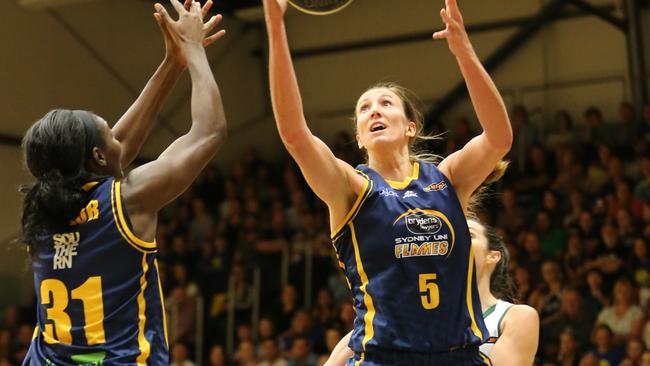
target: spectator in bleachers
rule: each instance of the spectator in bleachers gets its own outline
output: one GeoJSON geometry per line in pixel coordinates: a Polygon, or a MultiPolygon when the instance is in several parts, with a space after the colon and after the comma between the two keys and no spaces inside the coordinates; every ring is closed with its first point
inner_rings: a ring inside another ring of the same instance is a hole
{"type": "Polygon", "coordinates": [[[536,228],[544,256],[550,258],[561,258],[562,253],[566,252],[566,236],[563,229],[553,221],[552,215],[549,211],[543,210],[539,210],[536,216],[536,228]]]}
{"type": "Polygon", "coordinates": [[[311,350],[311,344],[310,340],[306,337],[299,337],[294,339],[288,359],[288,366],[316,366],[318,361],[316,356],[311,350]]]}
{"type": "Polygon", "coordinates": [[[558,366],[578,366],[580,361],[580,350],[574,336],[575,333],[568,329],[566,329],[560,334],[559,341],[559,348],[556,359],[558,366]]]}
{"type": "Polygon", "coordinates": [[[557,262],[548,260],[542,264],[542,272],[543,284],[536,289],[531,296],[530,301],[532,306],[536,308],[540,316],[540,321],[544,322],[555,313],[560,310],[562,302],[562,290],[563,286],[562,273],[559,265],[557,262]]]}
{"type": "Polygon", "coordinates": [[[589,336],[591,332],[595,316],[595,314],[590,314],[584,306],[582,296],[576,288],[566,287],[562,292],[562,301],[560,310],[546,319],[541,325],[541,334],[542,342],[545,346],[545,357],[553,359],[559,347],[562,348],[562,336],[566,331],[570,332],[571,339],[575,343],[578,350],[586,350],[589,344],[589,336]]]}
{"type": "Polygon", "coordinates": [[[614,335],[611,329],[606,324],[598,324],[595,328],[593,334],[593,339],[592,343],[594,347],[591,352],[596,356],[600,364],[618,365],[623,359],[625,355],[624,350],[619,346],[614,345],[614,335]]]}
{"type": "Polygon", "coordinates": [[[280,299],[280,303],[278,304],[273,312],[272,317],[278,333],[282,333],[288,330],[295,314],[298,310],[297,295],[294,286],[290,284],[283,285],[283,287],[280,299]]]}
{"type": "Polygon", "coordinates": [[[257,364],[257,366],[287,366],[288,364],[286,360],[280,355],[280,351],[276,339],[272,338],[267,338],[262,341],[263,352],[262,353],[262,361],[257,364]]]}
{"type": "Polygon", "coordinates": [[[197,366],[189,357],[189,350],[185,344],[180,342],[175,342],[177,343],[172,344],[171,351],[171,361],[170,366],[197,366]]]}
{"type": "Polygon", "coordinates": [[[633,284],[628,280],[623,278],[616,281],[614,288],[613,299],[613,304],[603,309],[599,314],[597,319],[598,323],[606,325],[608,329],[613,333],[613,342],[617,344],[623,343],[632,337],[639,335],[640,331],[640,325],[639,323],[643,316],[643,310],[636,304],[633,284]]]}
{"type": "Polygon", "coordinates": [[[221,345],[217,344],[218,345],[214,345],[210,348],[209,355],[209,366],[226,366],[228,365],[224,349],[221,345]]]}
{"type": "Polygon", "coordinates": [[[255,353],[254,345],[249,339],[244,341],[240,342],[234,357],[235,363],[238,366],[257,366],[257,359],[255,353]]]}
{"type": "Polygon", "coordinates": [[[528,153],[532,146],[541,142],[541,136],[539,130],[536,125],[532,123],[529,119],[528,111],[525,106],[518,104],[513,107],[511,121],[513,132],[513,143],[510,155],[512,156],[513,164],[519,172],[524,172],[528,153]]]}
{"type": "Polygon", "coordinates": [[[192,210],[193,216],[189,226],[190,242],[193,248],[194,248],[207,239],[212,233],[214,226],[214,220],[212,216],[209,212],[206,212],[205,203],[202,198],[195,198],[192,202],[192,210]]]}
{"type": "Polygon", "coordinates": [[[506,186],[501,193],[501,206],[497,216],[496,225],[505,229],[509,236],[519,232],[524,227],[526,215],[517,202],[517,195],[514,189],[506,186]]]}
{"type": "Polygon", "coordinates": [[[645,350],[645,346],[641,340],[636,338],[633,338],[628,341],[626,345],[626,350],[625,359],[618,366],[635,366],[640,364],[642,356],[645,350]]]}
{"type": "Polygon", "coordinates": [[[550,132],[546,138],[546,142],[549,147],[553,149],[561,147],[573,147],[578,140],[578,136],[575,134],[572,117],[567,110],[560,110],[556,112],[554,120],[554,125],[550,132]]]}

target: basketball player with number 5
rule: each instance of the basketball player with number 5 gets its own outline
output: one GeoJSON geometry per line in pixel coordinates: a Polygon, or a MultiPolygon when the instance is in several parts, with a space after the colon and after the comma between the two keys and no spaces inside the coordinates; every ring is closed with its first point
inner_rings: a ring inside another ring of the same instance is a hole
{"type": "Polygon", "coordinates": [[[405,89],[394,84],[380,84],[365,91],[355,105],[355,126],[358,146],[367,153],[367,164],[354,168],[335,157],[327,146],[311,133],[305,120],[302,103],[289,49],[284,20],[288,0],[263,0],[270,53],[269,66],[272,103],[276,122],[281,139],[301,170],[311,188],[328,205],[333,244],[352,291],[356,316],[349,346],[355,353],[349,364],[362,365],[486,365],[490,361],[479,352],[479,347],[487,338],[488,334],[482,317],[476,281],[474,259],[465,214],[472,194],[495,168],[512,145],[512,130],[502,98],[474,51],[465,30],[462,16],[455,0],[448,0],[440,13],[446,28],[433,34],[433,39],[445,39],[460,68],[483,132],[437,165],[414,151],[413,144],[421,138],[422,118],[405,89]]]}

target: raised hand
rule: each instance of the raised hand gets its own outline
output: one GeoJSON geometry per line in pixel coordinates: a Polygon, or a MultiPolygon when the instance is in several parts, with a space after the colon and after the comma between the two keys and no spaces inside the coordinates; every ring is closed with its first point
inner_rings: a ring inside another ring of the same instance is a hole
{"type": "Polygon", "coordinates": [[[263,5],[267,26],[278,22],[282,20],[287,8],[288,4],[288,0],[263,0],[263,5]]]}
{"type": "Polygon", "coordinates": [[[183,64],[186,64],[185,56],[182,48],[188,44],[200,44],[205,47],[213,43],[225,34],[225,30],[221,30],[209,36],[208,35],[222,19],[222,15],[218,14],[212,17],[204,24],[203,19],[208,12],[212,5],[212,0],[208,0],[202,8],[198,1],[186,0],[183,5],[177,0],[170,0],[171,4],[179,15],[179,19],[175,21],[171,18],[164,7],[158,3],[155,4],[156,13],[154,15],[164,35],[167,53],[168,55],[177,59],[183,64]]]}
{"type": "Polygon", "coordinates": [[[464,26],[464,22],[457,3],[457,0],[445,0],[445,8],[441,9],[440,14],[441,17],[446,26],[444,30],[433,33],[433,39],[446,39],[450,50],[457,57],[461,57],[473,54],[474,51],[470,42],[464,26]]]}

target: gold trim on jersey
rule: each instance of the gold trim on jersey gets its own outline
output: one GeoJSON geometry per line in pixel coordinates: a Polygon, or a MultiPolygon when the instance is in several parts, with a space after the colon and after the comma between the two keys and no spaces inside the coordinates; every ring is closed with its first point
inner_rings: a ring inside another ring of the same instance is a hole
{"type": "Polygon", "coordinates": [[[143,273],[140,279],[140,292],[137,296],[138,310],[138,344],[140,352],[136,360],[138,366],[146,366],[149,355],[151,350],[151,346],[145,336],[146,310],[145,292],[147,285],[146,275],[148,270],[147,255],[145,252],[142,258],[142,267],[143,273]]]}
{"type": "Polygon", "coordinates": [[[494,366],[493,365],[489,357],[480,351],[479,352],[479,353],[486,365],[490,366],[494,366]]]}
{"type": "Polygon", "coordinates": [[[375,313],[374,303],[371,296],[367,290],[367,286],[369,281],[361,260],[359,245],[356,237],[356,233],[353,222],[349,222],[349,226],[351,231],[352,242],[353,244],[357,270],[361,280],[360,290],[363,294],[364,303],[366,308],[366,312],[363,318],[365,326],[365,333],[362,342],[362,348],[365,353],[367,343],[374,337],[374,328],[373,324],[375,313]]]}
{"type": "Polygon", "coordinates": [[[157,252],[157,245],[155,241],[151,242],[148,242],[138,238],[130,229],[125,217],[123,210],[121,194],[121,182],[113,180],[111,190],[111,200],[114,219],[119,232],[127,242],[140,251],[146,253],[157,252]]]}
{"type": "Polygon", "coordinates": [[[93,188],[99,184],[99,182],[97,181],[91,181],[86,183],[82,186],[82,190],[86,191],[86,192],[91,190],[93,188]]]}
{"type": "Polygon", "coordinates": [[[467,274],[467,279],[466,298],[468,310],[470,316],[471,322],[471,328],[473,332],[479,339],[483,339],[482,333],[476,321],[473,307],[472,290],[474,263],[474,257],[473,250],[470,246],[469,259],[469,264],[467,274]]]}
{"type": "Polygon", "coordinates": [[[345,216],[342,221],[331,234],[332,241],[336,241],[341,234],[342,234],[343,230],[348,223],[353,220],[356,215],[360,209],[363,203],[369,195],[372,190],[373,184],[372,180],[364,173],[357,170],[357,172],[363,176],[365,180],[364,185],[361,191],[358,195],[353,205],[345,216]]]}
{"type": "Polygon", "coordinates": [[[412,172],[410,176],[401,181],[394,181],[386,179],[383,179],[394,189],[401,190],[406,188],[413,180],[417,180],[419,176],[419,164],[418,160],[413,162],[412,172]]]}
{"type": "Polygon", "coordinates": [[[154,259],[154,264],[157,274],[158,286],[160,298],[161,305],[162,309],[163,325],[165,340],[166,347],[169,348],[168,337],[167,323],[166,316],[166,312],[164,304],[164,299],[163,292],[160,279],[160,273],[157,261],[157,258],[154,259]]]}

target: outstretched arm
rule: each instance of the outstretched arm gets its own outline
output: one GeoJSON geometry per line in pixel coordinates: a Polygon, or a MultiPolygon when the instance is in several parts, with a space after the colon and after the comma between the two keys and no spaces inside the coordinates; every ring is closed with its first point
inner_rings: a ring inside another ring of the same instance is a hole
{"type": "Polygon", "coordinates": [[[364,181],[350,165],[336,158],[328,147],[309,130],[304,115],[301,97],[289,49],[283,16],[287,6],[287,0],[263,0],[269,44],[269,67],[272,104],[277,127],[282,141],[299,166],[305,178],[312,189],[328,206],[330,211],[331,226],[335,227],[344,217],[352,203],[354,192],[361,191],[364,181]]]}
{"type": "MultiPolygon", "coordinates": [[[[193,2],[188,12],[178,0],[169,0],[179,14],[179,21],[173,21],[160,4],[156,4],[156,9],[175,41],[181,46],[186,59],[192,83],[192,98],[191,102],[192,124],[190,130],[171,144],[157,159],[130,172],[124,180],[122,191],[130,213],[155,215],[159,209],[185,191],[212,158],[225,139],[226,133],[226,121],[219,90],[211,71],[203,45],[204,36],[211,31],[221,19],[220,15],[212,17],[207,23],[203,23],[199,2],[193,2]]],[[[216,38],[223,36],[223,30],[215,34],[216,38]]]]}
{"type": "MultiPolygon", "coordinates": [[[[173,88],[180,76],[187,66],[187,61],[182,49],[175,41],[159,14],[153,14],[163,34],[166,51],[163,61],[148,82],[136,100],[114,126],[112,130],[115,137],[122,144],[122,153],[121,162],[123,167],[127,166],[135,159],[152,128],[163,103],[173,88]]],[[[208,0],[202,8],[203,15],[207,14],[212,5],[212,0],[208,0]]],[[[207,37],[204,41],[205,46],[211,44],[216,38],[207,37]]],[[[189,9],[192,0],[185,0],[184,8],[189,9]]]]}
{"type": "Polygon", "coordinates": [[[440,168],[451,181],[465,210],[470,196],[474,191],[492,171],[498,161],[502,159],[509,150],[512,144],[512,130],[504,103],[494,83],[480,62],[470,42],[464,27],[463,19],[456,0],[446,0],[446,7],[439,12],[447,28],[433,34],[433,39],[446,39],[450,49],[456,58],[462,74],[466,83],[473,106],[483,130],[481,134],[471,140],[460,150],[452,154],[440,163],[440,168]]]}

